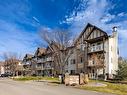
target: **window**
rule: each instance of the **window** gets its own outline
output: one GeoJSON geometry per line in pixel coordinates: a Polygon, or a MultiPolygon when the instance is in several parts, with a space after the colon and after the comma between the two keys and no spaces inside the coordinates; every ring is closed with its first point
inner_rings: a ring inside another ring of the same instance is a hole
{"type": "Polygon", "coordinates": [[[83,73],[83,70],[81,68],[80,73],[83,73]]]}
{"type": "Polygon", "coordinates": [[[71,74],[75,74],[75,70],[71,70],[70,73],[71,74]]]}
{"type": "Polygon", "coordinates": [[[68,67],[68,62],[66,64],[68,67]]]}
{"type": "Polygon", "coordinates": [[[101,50],[101,43],[99,41],[97,44],[97,49],[100,50],[101,50]]]}
{"type": "Polygon", "coordinates": [[[71,59],[71,64],[75,64],[75,59],[71,59]]]}
{"type": "Polygon", "coordinates": [[[83,58],[81,56],[80,60],[81,64],[83,62],[83,58]]]}
{"type": "Polygon", "coordinates": [[[75,59],[73,59],[73,64],[75,64],[75,59]]]}
{"type": "Polygon", "coordinates": [[[95,51],[95,45],[93,43],[93,51],[95,51]]]}
{"type": "Polygon", "coordinates": [[[66,73],[68,73],[68,70],[66,70],[66,73]]]}
{"type": "Polygon", "coordinates": [[[93,59],[92,63],[95,64],[95,61],[93,59]]]}
{"type": "Polygon", "coordinates": [[[93,69],[92,71],[93,75],[95,72],[93,69]]]}

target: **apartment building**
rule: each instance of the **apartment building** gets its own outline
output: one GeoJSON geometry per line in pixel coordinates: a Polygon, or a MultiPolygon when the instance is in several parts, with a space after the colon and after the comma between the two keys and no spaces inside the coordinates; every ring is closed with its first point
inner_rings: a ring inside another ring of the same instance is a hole
{"type": "Polygon", "coordinates": [[[18,75],[18,72],[20,72],[19,69],[20,68],[20,64],[18,64],[22,61],[21,60],[14,58],[9,58],[5,60],[3,64],[4,67],[4,71],[7,76],[14,76],[18,75]]]}
{"type": "Polygon", "coordinates": [[[34,55],[34,60],[36,60],[36,75],[40,76],[44,75],[44,67],[45,57],[45,53],[46,49],[44,48],[37,48],[37,49],[34,55]]]}
{"type": "Polygon", "coordinates": [[[26,55],[23,60],[24,68],[25,70],[24,71],[25,75],[30,75],[45,76],[49,76],[53,75],[54,66],[53,62],[52,53],[48,47],[46,48],[37,48],[37,50],[36,50],[34,55],[26,54],[26,55]]]}
{"type": "Polygon", "coordinates": [[[35,71],[34,66],[36,65],[33,65],[33,55],[29,54],[26,54],[24,57],[22,62],[24,70],[23,68],[23,75],[33,75],[33,74],[35,71]]]}
{"type": "Polygon", "coordinates": [[[45,48],[38,48],[34,56],[35,56],[36,60],[37,60],[36,69],[36,74],[38,75],[47,76],[51,76],[53,73],[53,66],[52,53],[49,48],[49,47],[45,48]]]}
{"type": "Polygon", "coordinates": [[[72,71],[76,73],[81,73],[81,72],[85,73],[89,75],[89,78],[93,79],[101,77],[105,78],[106,74],[108,77],[109,78],[113,78],[113,75],[116,74],[116,70],[118,69],[118,43],[117,45],[118,36],[117,32],[116,27],[113,27],[112,35],[108,35],[106,32],[95,26],[88,23],[87,25],[81,33],[74,43],[75,49],[75,53],[71,56],[75,56],[75,58],[71,58],[70,60],[75,59],[76,65],[75,63],[76,69],[73,65],[74,68],[70,68],[74,70],[72,71]]]}
{"type": "Polygon", "coordinates": [[[21,60],[20,59],[15,69],[15,72],[16,76],[19,76],[23,75],[24,71],[23,73],[24,68],[21,60]]]}
{"type": "Polygon", "coordinates": [[[44,69],[44,75],[46,75],[50,76],[54,75],[55,71],[54,73],[54,67],[55,63],[54,65],[54,59],[52,54],[54,53],[49,49],[51,48],[47,47],[46,52],[45,58],[44,69]]]}
{"type": "MultiPolygon", "coordinates": [[[[88,23],[77,39],[75,41],[73,45],[74,46],[68,47],[68,50],[73,50],[73,52],[68,59],[68,61],[66,65],[65,66],[65,72],[67,72],[71,74],[76,74],[83,73],[88,74],[89,78],[94,79],[98,78],[102,78],[105,79],[107,75],[107,78],[113,78],[113,75],[116,74],[116,70],[118,70],[118,36],[117,32],[116,27],[113,27],[112,34],[110,35],[108,35],[108,33],[93,25],[88,23]]],[[[32,74],[41,75],[51,76],[52,75],[57,74],[57,67],[55,67],[53,52],[51,51],[49,47],[45,48],[38,48],[35,53],[34,55],[29,55],[27,54],[24,58],[23,63],[24,61],[26,66],[23,67],[28,67],[28,72],[32,72],[32,74]]]]}

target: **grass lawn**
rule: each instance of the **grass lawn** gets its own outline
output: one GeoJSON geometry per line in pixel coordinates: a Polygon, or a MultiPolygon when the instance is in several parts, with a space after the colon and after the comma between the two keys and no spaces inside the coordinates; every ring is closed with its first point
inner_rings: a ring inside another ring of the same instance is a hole
{"type": "Polygon", "coordinates": [[[79,88],[87,90],[98,91],[99,92],[103,92],[110,93],[118,95],[127,95],[127,84],[122,84],[110,83],[101,81],[97,81],[93,80],[89,82],[94,82],[103,83],[107,85],[108,86],[102,87],[88,86],[87,85],[81,86],[79,88]]]}
{"type": "Polygon", "coordinates": [[[39,76],[35,77],[31,76],[27,76],[23,77],[17,77],[13,78],[13,80],[20,81],[24,81],[37,80],[46,80],[55,82],[59,82],[59,79],[58,78],[46,77],[39,76]]]}

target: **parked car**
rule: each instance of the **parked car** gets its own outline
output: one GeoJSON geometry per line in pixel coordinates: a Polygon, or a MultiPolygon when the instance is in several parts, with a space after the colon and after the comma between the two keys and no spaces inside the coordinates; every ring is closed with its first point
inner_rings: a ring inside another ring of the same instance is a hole
{"type": "Polygon", "coordinates": [[[8,77],[7,74],[1,74],[0,77],[8,77]]]}
{"type": "Polygon", "coordinates": [[[13,74],[11,73],[4,73],[6,74],[1,74],[0,77],[6,77],[13,76],[13,74]]]}

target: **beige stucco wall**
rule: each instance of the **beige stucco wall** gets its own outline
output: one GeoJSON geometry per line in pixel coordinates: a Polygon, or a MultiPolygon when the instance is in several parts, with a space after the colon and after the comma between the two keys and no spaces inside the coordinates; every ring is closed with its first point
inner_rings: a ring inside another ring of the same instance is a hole
{"type": "Polygon", "coordinates": [[[108,39],[105,43],[105,50],[106,52],[105,57],[105,61],[106,69],[105,67],[106,73],[111,74],[116,74],[116,70],[118,70],[118,36],[117,32],[113,32],[113,33],[108,39]]]}

